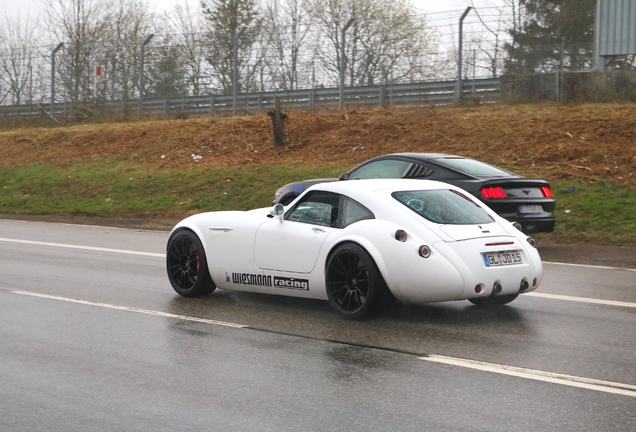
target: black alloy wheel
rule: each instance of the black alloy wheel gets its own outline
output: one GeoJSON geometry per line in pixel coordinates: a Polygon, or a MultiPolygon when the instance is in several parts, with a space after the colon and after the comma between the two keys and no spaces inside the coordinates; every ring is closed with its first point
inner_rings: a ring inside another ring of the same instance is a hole
{"type": "Polygon", "coordinates": [[[332,307],[338,314],[348,319],[358,319],[372,312],[376,311],[383,291],[383,279],[372,258],[362,247],[352,243],[347,243],[337,248],[328,260],[326,276],[326,287],[329,300],[332,307]]]}
{"type": "Polygon", "coordinates": [[[470,302],[478,306],[486,307],[490,307],[504,305],[511,302],[517,298],[519,294],[508,294],[506,295],[500,295],[484,297],[476,298],[469,299],[470,302]]]}
{"type": "Polygon", "coordinates": [[[168,242],[166,263],[168,276],[173,289],[179,294],[186,297],[196,297],[211,293],[216,288],[210,276],[208,268],[204,249],[198,237],[192,231],[185,229],[181,229],[172,234],[168,242]]]}

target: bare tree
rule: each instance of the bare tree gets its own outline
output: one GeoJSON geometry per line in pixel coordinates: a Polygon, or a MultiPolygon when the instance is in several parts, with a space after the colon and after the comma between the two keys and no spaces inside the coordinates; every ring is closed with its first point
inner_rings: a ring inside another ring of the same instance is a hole
{"type": "Polygon", "coordinates": [[[262,46],[257,50],[262,27],[262,18],[255,0],[211,0],[207,2],[202,2],[203,13],[207,21],[206,42],[208,49],[207,61],[211,68],[211,74],[224,93],[231,94],[232,90],[234,63],[233,48],[236,41],[238,48],[237,68],[239,73],[239,88],[249,88],[254,80],[256,72],[262,61],[264,53],[262,46]],[[238,37],[244,27],[242,35],[238,37]]]}
{"type": "Polygon", "coordinates": [[[0,26],[0,80],[8,90],[0,93],[0,103],[7,99],[10,94],[11,104],[21,104],[25,99],[32,100],[33,96],[32,84],[33,80],[33,68],[37,63],[37,39],[35,33],[37,24],[28,17],[22,21],[19,16],[13,21],[9,16],[5,16],[3,22],[0,26]],[[27,26],[28,22],[36,25],[27,26]]]}
{"type": "Polygon", "coordinates": [[[432,67],[428,64],[436,50],[437,40],[429,28],[425,16],[418,16],[413,8],[409,3],[404,1],[375,0],[367,6],[366,12],[359,23],[358,37],[362,48],[358,65],[358,70],[351,70],[356,74],[359,85],[370,85],[395,81],[423,79],[430,74],[432,67]]]}
{"type": "Polygon", "coordinates": [[[181,55],[184,61],[184,65],[187,70],[187,81],[191,89],[191,93],[196,96],[203,94],[209,84],[205,76],[205,46],[202,39],[205,24],[201,8],[192,9],[187,0],[183,0],[181,4],[175,5],[172,16],[170,14],[170,21],[176,31],[175,40],[179,47],[181,55]]]}
{"type": "Polygon", "coordinates": [[[308,10],[309,0],[272,0],[267,6],[265,35],[268,48],[268,54],[265,62],[274,86],[284,90],[293,90],[298,88],[302,79],[308,85],[308,76],[311,72],[308,67],[311,63],[307,61],[308,56],[308,37],[311,31],[312,20],[308,10]]]}
{"type": "Polygon", "coordinates": [[[505,31],[510,24],[508,12],[504,6],[494,6],[490,4],[484,8],[476,7],[474,0],[469,1],[473,9],[473,16],[476,16],[480,26],[485,31],[474,32],[466,45],[469,50],[473,51],[473,57],[464,53],[464,57],[473,63],[473,70],[479,67],[486,69],[492,77],[496,77],[501,66],[502,40],[506,35],[505,31]],[[477,52],[480,58],[485,58],[486,62],[478,64],[477,59],[477,52]]]}
{"type": "Polygon", "coordinates": [[[139,56],[142,42],[151,34],[155,33],[159,27],[160,16],[150,10],[147,2],[142,0],[118,0],[112,4],[104,18],[106,27],[99,50],[95,53],[96,60],[105,65],[104,75],[101,85],[104,97],[118,99],[127,99],[134,98],[138,95],[139,72],[139,56]]]}
{"type": "Polygon", "coordinates": [[[315,18],[319,40],[315,50],[319,61],[327,74],[336,77],[340,69],[340,59],[341,31],[346,22],[353,16],[356,20],[347,33],[345,52],[347,57],[347,85],[372,85],[406,78],[425,77],[428,73],[426,58],[435,52],[436,39],[428,27],[424,16],[418,15],[411,4],[403,0],[313,0],[312,13],[315,18]]]}
{"type": "Polygon", "coordinates": [[[56,46],[58,42],[65,42],[65,51],[59,54],[60,61],[58,69],[69,98],[74,101],[89,99],[92,95],[92,68],[95,62],[95,55],[99,48],[99,44],[105,33],[107,26],[105,19],[109,2],[105,0],[43,0],[44,4],[43,13],[45,23],[51,43],[56,46]]]}

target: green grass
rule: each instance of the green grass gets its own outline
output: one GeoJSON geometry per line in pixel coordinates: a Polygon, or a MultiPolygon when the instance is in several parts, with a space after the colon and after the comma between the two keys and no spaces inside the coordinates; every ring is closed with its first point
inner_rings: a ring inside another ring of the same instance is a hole
{"type": "Polygon", "coordinates": [[[557,200],[556,219],[556,229],[554,234],[542,234],[539,238],[557,242],[582,243],[613,245],[636,245],[636,190],[600,180],[593,182],[586,182],[579,180],[552,183],[552,188],[557,200]]]}
{"type": "MultiPolygon", "coordinates": [[[[283,166],[272,167],[251,166],[185,171],[168,170],[164,171],[139,166],[133,163],[94,158],[90,163],[66,169],[32,166],[10,170],[0,170],[0,212],[12,213],[69,215],[76,214],[107,217],[178,218],[189,212],[228,210],[243,210],[269,206],[278,187],[289,182],[312,178],[336,176],[347,169],[342,166],[329,166],[314,168],[283,166]]],[[[557,202],[555,233],[537,235],[540,241],[554,242],[636,246],[636,190],[602,181],[586,182],[578,180],[551,183],[557,202]],[[575,190],[566,194],[567,189],[575,190]]]]}
{"type": "Polygon", "coordinates": [[[77,214],[112,217],[143,217],[176,216],[192,211],[245,210],[270,205],[277,187],[292,181],[328,175],[338,176],[345,168],[338,166],[311,169],[284,166],[272,167],[253,166],[184,171],[160,171],[122,162],[94,160],[89,164],[65,169],[34,166],[12,170],[0,170],[0,212],[39,214],[77,214]]]}

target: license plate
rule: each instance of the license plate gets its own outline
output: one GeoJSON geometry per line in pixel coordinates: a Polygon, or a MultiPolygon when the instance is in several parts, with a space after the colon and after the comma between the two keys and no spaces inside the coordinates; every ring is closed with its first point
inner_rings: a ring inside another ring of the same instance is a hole
{"type": "Polygon", "coordinates": [[[505,251],[507,252],[502,252],[484,253],[482,254],[486,267],[502,266],[507,265],[512,265],[523,264],[521,256],[520,251],[505,251]]]}
{"type": "Polygon", "coordinates": [[[519,213],[525,214],[528,213],[540,213],[544,211],[542,206],[540,205],[522,205],[520,206],[519,207],[519,213]]]}

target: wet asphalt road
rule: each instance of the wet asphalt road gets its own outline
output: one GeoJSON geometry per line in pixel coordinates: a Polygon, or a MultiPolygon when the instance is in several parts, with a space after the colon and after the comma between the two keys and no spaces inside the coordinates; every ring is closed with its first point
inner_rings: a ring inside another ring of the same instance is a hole
{"type": "Polygon", "coordinates": [[[0,431],[308,431],[636,431],[636,270],[604,268],[614,265],[630,266],[629,250],[601,251],[596,258],[603,267],[565,265],[555,249],[546,250],[544,282],[538,291],[497,310],[482,310],[465,301],[418,306],[395,305],[381,317],[361,322],[344,321],[333,313],[326,302],[220,291],[201,299],[182,299],[171,290],[164,269],[165,232],[0,220],[0,411],[0,431]]]}

